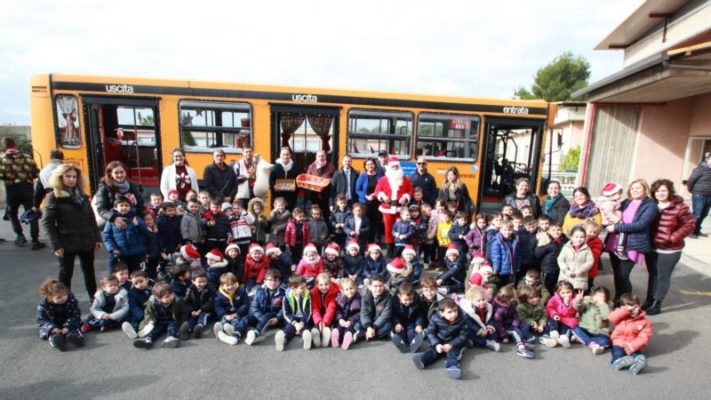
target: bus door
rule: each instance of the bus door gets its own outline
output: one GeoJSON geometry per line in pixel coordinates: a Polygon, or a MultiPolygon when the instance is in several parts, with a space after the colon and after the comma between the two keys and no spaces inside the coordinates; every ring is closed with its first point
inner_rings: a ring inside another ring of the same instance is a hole
{"type": "Polygon", "coordinates": [[[126,165],[128,177],[132,182],[140,186],[147,194],[159,191],[160,175],[161,168],[158,103],[158,99],[146,99],[103,97],[82,97],[87,129],[90,183],[92,191],[96,191],[107,164],[113,161],[119,161],[126,165]]]}
{"type": "Polygon", "coordinates": [[[500,118],[487,118],[485,122],[485,130],[484,153],[481,180],[479,187],[479,210],[486,213],[500,210],[505,196],[515,191],[514,183],[518,178],[528,177],[531,184],[530,191],[535,192],[538,179],[538,167],[544,121],[500,118]]]}

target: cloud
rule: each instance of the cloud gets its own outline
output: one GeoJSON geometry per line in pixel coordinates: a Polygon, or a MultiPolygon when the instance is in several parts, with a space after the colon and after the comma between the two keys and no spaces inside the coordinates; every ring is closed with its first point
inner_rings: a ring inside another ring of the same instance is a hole
{"type": "Polygon", "coordinates": [[[28,76],[38,73],[58,72],[84,74],[139,76],[337,88],[509,98],[517,86],[529,86],[536,70],[567,50],[586,56],[591,61],[593,81],[621,68],[621,54],[592,52],[594,45],[625,18],[639,2],[558,0],[535,3],[523,0],[499,1],[393,1],[385,2],[370,0],[342,3],[328,1],[272,2],[186,1],[144,1],[98,2],[86,0],[33,1],[9,0],[0,19],[0,122],[29,123],[28,76]]]}

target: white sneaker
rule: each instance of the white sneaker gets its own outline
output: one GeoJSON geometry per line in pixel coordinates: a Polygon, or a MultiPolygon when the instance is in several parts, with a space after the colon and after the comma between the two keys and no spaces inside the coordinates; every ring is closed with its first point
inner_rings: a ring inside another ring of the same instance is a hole
{"type": "Polygon", "coordinates": [[[275,335],[275,344],[276,350],[280,352],[284,350],[286,340],[285,338],[285,334],[283,330],[279,330],[275,335]]]}
{"type": "Polygon", "coordinates": [[[154,324],[153,322],[149,322],[149,323],[145,325],[145,327],[137,332],[138,337],[142,338],[147,336],[151,333],[154,328],[154,324]]]}
{"type": "Polygon", "coordinates": [[[331,329],[327,327],[324,327],[323,329],[321,343],[323,348],[324,347],[328,347],[330,342],[331,336],[331,329]]]}
{"type": "Polygon", "coordinates": [[[561,346],[565,348],[569,348],[571,347],[571,343],[570,340],[567,335],[561,335],[558,340],[558,342],[561,346]]]}
{"type": "Polygon", "coordinates": [[[302,331],[303,349],[306,350],[310,350],[312,345],[312,335],[311,331],[307,330],[302,331]]]}
{"type": "Polygon", "coordinates": [[[124,322],[121,326],[122,331],[131,339],[135,339],[139,336],[135,330],[129,322],[124,322]]]}
{"type": "Polygon", "coordinates": [[[219,335],[220,333],[224,333],[223,328],[223,326],[221,322],[216,322],[213,326],[213,330],[215,337],[215,338],[219,339],[219,335]]]}
{"type": "Polygon", "coordinates": [[[493,340],[486,340],[486,347],[490,349],[495,352],[499,352],[500,350],[500,344],[497,342],[493,340]]]}
{"type": "Polygon", "coordinates": [[[250,330],[247,334],[247,336],[245,340],[245,343],[250,346],[254,344],[255,340],[256,340],[257,334],[256,330],[250,330]]]}
{"type": "Polygon", "coordinates": [[[171,348],[175,348],[179,347],[180,343],[180,340],[176,337],[172,336],[168,336],[164,341],[163,343],[163,347],[171,348]]]}
{"type": "Polygon", "coordinates": [[[541,336],[538,342],[548,347],[552,348],[557,346],[558,342],[547,336],[541,336]]]}
{"type": "Polygon", "coordinates": [[[233,336],[228,335],[224,332],[223,331],[219,331],[216,336],[218,340],[229,345],[236,345],[238,342],[237,338],[233,336]]]}
{"type": "Polygon", "coordinates": [[[560,337],[560,335],[558,331],[554,330],[549,333],[549,337],[553,340],[557,342],[560,337]]]}
{"type": "Polygon", "coordinates": [[[317,328],[313,328],[311,331],[311,335],[313,340],[313,343],[314,347],[321,347],[321,333],[317,328]]]}
{"type": "Polygon", "coordinates": [[[234,330],[233,326],[229,323],[226,323],[222,325],[222,328],[225,333],[230,336],[233,336],[234,334],[234,330]]]}

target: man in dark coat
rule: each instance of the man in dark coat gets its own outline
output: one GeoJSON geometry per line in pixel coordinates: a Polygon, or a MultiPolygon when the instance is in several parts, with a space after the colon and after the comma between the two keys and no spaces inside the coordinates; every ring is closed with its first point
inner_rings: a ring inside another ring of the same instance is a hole
{"type": "Polygon", "coordinates": [[[226,202],[232,202],[237,190],[237,184],[235,173],[233,169],[225,163],[225,152],[221,149],[213,151],[213,163],[205,167],[203,175],[203,179],[206,189],[214,199],[221,198],[226,202]]]}

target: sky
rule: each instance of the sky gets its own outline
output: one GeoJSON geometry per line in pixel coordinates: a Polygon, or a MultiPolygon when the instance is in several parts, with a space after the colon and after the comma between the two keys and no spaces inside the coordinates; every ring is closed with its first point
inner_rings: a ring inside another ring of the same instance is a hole
{"type": "Polygon", "coordinates": [[[640,0],[510,0],[428,1],[410,0],[341,2],[308,0],[296,1],[185,1],[5,0],[0,19],[0,124],[29,125],[29,79],[32,74],[57,73],[190,79],[249,83],[501,98],[511,98],[517,86],[530,87],[536,71],[567,50],[585,57],[591,62],[591,83],[622,69],[622,51],[593,51],[594,46],[644,2],[640,0]]]}

